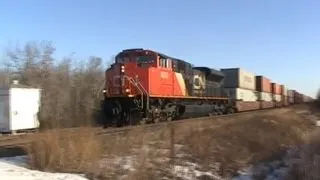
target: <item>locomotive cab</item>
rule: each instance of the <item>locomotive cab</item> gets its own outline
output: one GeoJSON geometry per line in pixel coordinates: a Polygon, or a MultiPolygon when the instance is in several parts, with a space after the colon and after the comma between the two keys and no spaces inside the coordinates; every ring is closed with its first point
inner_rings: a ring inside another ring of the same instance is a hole
{"type": "MultiPolygon", "coordinates": [[[[141,95],[143,89],[145,94],[149,94],[150,88],[149,88],[151,73],[156,70],[168,71],[172,71],[172,60],[152,51],[140,49],[127,49],[129,50],[124,50],[116,56],[115,61],[111,68],[106,71],[106,76],[107,84],[105,89],[107,90],[109,96],[132,96],[141,95]],[[138,87],[134,87],[139,84],[141,91],[138,87]]],[[[160,73],[160,76],[165,76],[166,73],[160,73]]],[[[153,82],[157,81],[156,78],[153,82]]]]}

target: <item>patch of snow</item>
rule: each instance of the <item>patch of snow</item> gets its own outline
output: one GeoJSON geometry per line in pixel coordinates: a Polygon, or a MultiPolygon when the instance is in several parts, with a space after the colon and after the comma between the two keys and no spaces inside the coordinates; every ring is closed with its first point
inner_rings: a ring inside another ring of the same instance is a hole
{"type": "Polygon", "coordinates": [[[307,114],[311,113],[307,110],[300,110],[295,112],[298,114],[307,114]]]}
{"type": "Polygon", "coordinates": [[[27,166],[27,160],[26,156],[15,156],[17,157],[4,158],[0,158],[0,175],[1,179],[10,180],[45,180],[43,179],[50,180],[69,180],[67,179],[74,180],[88,180],[88,179],[81,175],[72,174],[64,173],[54,173],[44,172],[33,170],[28,169],[27,166]]]}
{"type": "Polygon", "coordinates": [[[193,180],[199,178],[197,177],[205,176],[209,177],[215,180],[222,180],[222,178],[216,175],[215,175],[210,172],[205,172],[197,170],[196,169],[197,165],[192,163],[188,163],[189,165],[190,166],[185,166],[175,165],[173,171],[173,172],[176,176],[181,178],[185,180],[193,180]]]}
{"type": "Polygon", "coordinates": [[[294,147],[290,149],[286,152],[286,153],[282,158],[281,160],[278,160],[267,163],[256,165],[257,166],[247,168],[240,172],[239,171],[239,176],[233,178],[233,180],[252,180],[256,179],[253,177],[258,176],[264,176],[266,180],[279,180],[283,179],[287,176],[290,169],[293,165],[299,162],[300,158],[296,157],[299,153],[300,149],[298,147],[294,147]]]}

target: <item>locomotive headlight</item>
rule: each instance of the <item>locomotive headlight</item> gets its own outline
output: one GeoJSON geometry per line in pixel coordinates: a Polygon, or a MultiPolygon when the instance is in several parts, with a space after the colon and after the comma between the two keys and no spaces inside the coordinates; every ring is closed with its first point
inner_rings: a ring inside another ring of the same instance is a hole
{"type": "Polygon", "coordinates": [[[121,67],[121,72],[124,73],[125,72],[125,68],[123,64],[121,67]]]}
{"type": "Polygon", "coordinates": [[[125,89],[125,92],[128,93],[130,92],[130,89],[125,89]]]}

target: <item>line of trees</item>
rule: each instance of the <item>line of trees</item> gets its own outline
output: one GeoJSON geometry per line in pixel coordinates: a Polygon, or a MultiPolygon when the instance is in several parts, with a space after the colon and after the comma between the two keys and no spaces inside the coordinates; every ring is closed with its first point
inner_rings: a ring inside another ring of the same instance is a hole
{"type": "Polygon", "coordinates": [[[20,84],[42,88],[41,107],[39,117],[42,128],[72,127],[96,124],[101,121],[100,104],[101,97],[99,96],[104,80],[104,73],[107,63],[103,61],[100,57],[93,56],[83,61],[78,61],[70,57],[67,57],[59,60],[54,58],[54,54],[56,49],[50,42],[45,41],[41,42],[28,42],[22,47],[11,48],[6,51],[6,55],[3,61],[4,65],[0,72],[0,84],[10,84],[14,79],[19,80],[20,84]]]}

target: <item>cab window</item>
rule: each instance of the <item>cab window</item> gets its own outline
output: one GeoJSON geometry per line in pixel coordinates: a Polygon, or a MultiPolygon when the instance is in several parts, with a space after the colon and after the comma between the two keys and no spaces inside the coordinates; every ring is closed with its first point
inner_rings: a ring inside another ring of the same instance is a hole
{"type": "Polygon", "coordinates": [[[155,60],[153,56],[138,56],[137,58],[136,56],[137,65],[140,67],[149,67],[156,62],[155,61],[155,60]]]}
{"type": "Polygon", "coordinates": [[[171,68],[172,67],[171,62],[173,62],[169,59],[163,58],[160,57],[159,62],[159,66],[165,68],[171,68]]]}
{"type": "Polygon", "coordinates": [[[149,64],[153,64],[154,62],[154,60],[152,56],[139,56],[135,59],[137,59],[137,63],[149,64]]]}
{"type": "Polygon", "coordinates": [[[130,58],[128,57],[117,57],[116,59],[116,63],[125,63],[130,62],[130,58]]]}

